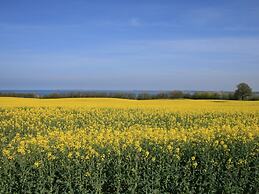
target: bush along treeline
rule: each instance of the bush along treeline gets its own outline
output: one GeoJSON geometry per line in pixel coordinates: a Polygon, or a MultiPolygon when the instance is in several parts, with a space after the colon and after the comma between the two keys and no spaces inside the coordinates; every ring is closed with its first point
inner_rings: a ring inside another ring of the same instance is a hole
{"type": "Polygon", "coordinates": [[[35,98],[40,97],[36,94],[34,93],[23,93],[9,92],[0,92],[0,97],[15,97],[30,98],[35,98]]]}

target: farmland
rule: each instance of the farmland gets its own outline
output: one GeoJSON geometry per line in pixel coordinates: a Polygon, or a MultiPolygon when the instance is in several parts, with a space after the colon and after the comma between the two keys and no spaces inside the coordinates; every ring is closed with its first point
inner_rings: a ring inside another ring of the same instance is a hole
{"type": "Polygon", "coordinates": [[[39,99],[10,98],[2,97],[0,103],[0,193],[256,193],[259,186],[259,102],[247,101],[195,100],[133,100],[100,98],[39,99]]]}

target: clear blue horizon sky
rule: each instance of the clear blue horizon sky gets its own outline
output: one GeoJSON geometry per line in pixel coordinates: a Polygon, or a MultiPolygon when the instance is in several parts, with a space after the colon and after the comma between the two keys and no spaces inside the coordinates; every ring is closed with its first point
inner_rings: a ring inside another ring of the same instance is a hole
{"type": "Polygon", "coordinates": [[[134,89],[143,90],[233,90],[239,82],[246,82],[255,90],[259,91],[259,0],[253,0],[181,0],[155,0],[94,0],[43,0],[0,0],[0,89],[77,89],[130,90],[134,89]]]}

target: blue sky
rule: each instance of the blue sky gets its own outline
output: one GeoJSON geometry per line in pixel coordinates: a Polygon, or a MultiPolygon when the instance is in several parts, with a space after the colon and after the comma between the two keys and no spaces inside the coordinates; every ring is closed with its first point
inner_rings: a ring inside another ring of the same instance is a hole
{"type": "Polygon", "coordinates": [[[255,90],[259,90],[259,0],[177,0],[88,0],[0,0],[0,89],[83,89],[164,90],[169,89],[192,90],[233,90],[238,82],[247,82],[255,90]]]}

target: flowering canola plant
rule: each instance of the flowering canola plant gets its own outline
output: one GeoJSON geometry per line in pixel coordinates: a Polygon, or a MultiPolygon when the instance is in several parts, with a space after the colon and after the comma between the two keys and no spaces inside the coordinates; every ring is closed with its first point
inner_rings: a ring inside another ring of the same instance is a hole
{"type": "Polygon", "coordinates": [[[259,151],[259,102],[192,100],[147,100],[141,101],[131,100],[98,98],[80,99],[40,99],[0,98],[0,193],[53,193],[57,192],[64,193],[200,193],[255,193],[259,187],[258,155],[259,151]]]}

